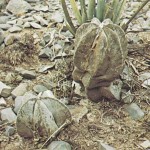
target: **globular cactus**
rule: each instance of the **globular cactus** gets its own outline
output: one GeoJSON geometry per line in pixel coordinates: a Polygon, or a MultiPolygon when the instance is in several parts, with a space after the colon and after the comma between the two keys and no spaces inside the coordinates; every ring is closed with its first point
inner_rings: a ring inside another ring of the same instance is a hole
{"type": "Polygon", "coordinates": [[[124,67],[124,63],[127,56],[127,42],[124,31],[123,31],[119,25],[113,24],[110,20],[106,20],[102,23],[100,23],[98,19],[94,18],[91,23],[86,23],[80,26],[77,30],[75,38],[75,45],[74,64],[75,68],[73,72],[73,79],[77,82],[78,82],[82,83],[86,90],[94,89],[95,88],[109,86],[111,82],[112,81],[117,78],[118,78],[122,71],[124,67]]]}

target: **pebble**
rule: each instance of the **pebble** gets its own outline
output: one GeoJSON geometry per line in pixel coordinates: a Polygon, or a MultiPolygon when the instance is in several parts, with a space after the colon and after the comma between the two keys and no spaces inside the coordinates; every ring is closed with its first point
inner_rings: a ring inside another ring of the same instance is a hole
{"type": "Polygon", "coordinates": [[[140,144],[144,149],[150,148],[150,141],[148,140],[145,141],[140,144]]]}
{"type": "Polygon", "coordinates": [[[7,126],[5,129],[5,135],[8,136],[8,137],[13,135],[14,133],[15,135],[15,128],[11,126],[7,126]]]}
{"type": "Polygon", "coordinates": [[[16,87],[11,93],[14,99],[15,98],[18,96],[23,96],[27,91],[28,84],[26,83],[20,83],[19,86],[16,87]]]}
{"type": "Polygon", "coordinates": [[[8,24],[0,24],[0,29],[7,30],[12,27],[11,25],[7,23],[8,24]]]}
{"type": "Polygon", "coordinates": [[[49,150],[71,150],[71,147],[69,143],[62,141],[55,141],[51,142],[51,144],[46,148],[49,150]]]}
{"type": "Polygon", "coordinates": [[[4,98],[2,98],[4,97],[0,98],[0,106],[6,107],[7,104],[4,98]]]}
{"type": "Polygon", "coordinates": [[[5,37],[3,30],[0,29],[0,46],[3,42],[5,37]]]}
{"type": "Polygon", "coordinates": [[[30,24],[33,28],[37,29],[41,29],[42,27],[42,26],[34,22],[30,22],[30,24]]]}
{"type": "Polygon", "coordinates": [[[6,108],[2,110],[1,111],[1,118],[2,120],[6,120],[10,123],[12,123],[16,121],[16,117],[17,117],[13,111],[12,112],[12,108],[6,108]]]}
{"type": "Polygon", "coordinates": [[[10,17],[8,16],[0,16],[0,24],[6,24],[8,21],[10,17]]]}
{"type": "Polygon", "coordinates": [[[14,27],[9,28],[8,32],[9,31],[11,33],[18,32],[22,31],[22,28],[16,25],[12,26],[14,27]]]}
{"type": "Polygon", "coordinates": [[[10,96],[12,90],[11,87],[7,86],[7,85],[0,81],[0,96],[5,97],[5,98],[10,96]]]}
{"type": "Polygon", "coordinates": [[[144,81],[148,79],[150,79],[150,72],[145,72],[139,75],[139,79],[140,81],[144,81]]]}
{"type": "Polygon", "coordinates": [[[51,20],[58,23],[62,23],[64,19],[62,15],[61,16],[60,12],[55,12],[53,15],[52,13],[51,20]]]}
{"type": "Polygon", "coordinates": [[[43,48],[40,53],[39,56],[41,58],[49,58],[52,50],[48,47],[44,48],[43,48]]]}
{"type": "Polygon", "coordinates": [[[129,105],[126,107],[126,110],[132,118],[132,119],[137,120],[139,120],[144,117],[144,113],[141,109],[136,103],[133,103],[129,105]]]}
{"type": "Polygon", "coordinates": [[[36,74],[32,71],[25,70],[21,72],[22,77],[26,79],[35,79],[36,78],[36,74]]]}

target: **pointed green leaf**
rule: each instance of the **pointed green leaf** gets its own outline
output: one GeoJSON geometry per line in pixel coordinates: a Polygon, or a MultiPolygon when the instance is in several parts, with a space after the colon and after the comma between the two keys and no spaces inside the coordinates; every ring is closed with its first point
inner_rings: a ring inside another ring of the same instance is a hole
{"type": "Polygon", "coordinates": [[[83,23],[82,22],[82,18],[76,3],[75,0],[70,0],[70,3],[72,7],[72,9],[76,18],[77,19],[79,24],[83,23]]]}
{"type": "Polygon", "coordinates": [[[88,5],[87,13],[88,17],[89,21],[90,20],[94,17],[95,9],[96,5],[95,0],[89,0],[88,5]]]}

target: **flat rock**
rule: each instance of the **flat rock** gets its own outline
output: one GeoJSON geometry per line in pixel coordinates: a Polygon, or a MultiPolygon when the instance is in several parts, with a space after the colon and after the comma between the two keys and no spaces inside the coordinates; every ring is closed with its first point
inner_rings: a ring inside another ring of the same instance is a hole
{"type": "Polygon", "coordinates": [[[15,135],[15,128],[11,126],[7,126],[5,129],[5,135],[8,136],[8,137],[13,135],[14,133],[15,135]]]}
{"type": "Polygon", "coordinates": [[[116,149],[108,145],[101,142],[99,142],[99,149],[97,150],[116,150],[116,149]]]}
{"type": "Polygon", "coordinates": [[[23,28],[27,28],[31,27],[30,23],[29,22],[25,22],[25,25],[24,23],[23,28]]]}
{"type": "Polygon", "coordinates": [[[148,140],[144,141],[144,142],[140,144],[144,149],[150,148],[150,141],[148,140]]]}
{"type": "Polygon", "coordinates": [[[15,20],[12,20],[6,22],[11,25],[15,25],[17,22],[16,18],[15,20]]]}
{"type": "Polygon", "coordinates": [[[150,72],[146,72],[144,73],[139,75],[139,80],[143,81],[149,79],[150,79],[150,72]]]}
{"type": "Polygon", "coordinates": [[[7,30],[12,27],[10,24],[0,24],[0,29],[7,30]]]}
{"type": "Polygon", "coordinates": [[[3,42],[5,37],[3,30],[0,29],[0,46],[3,42]]]}
{"type": "Polygon", "coordinates": [[[146,88],[150,88],[150,79],[145,80],[142,84],[142,86],[146,88]]]}
{"type": "Polygon", "coordinates": [[[35,85],[33,88],[33,90],[37,93],[43,92],[48,90],[45,86],[41,85],[35,85]]]}
{"type": "Polygon", "coordinates": [[[8,32],[9,31],[11,33],[18,32],[22,31],[22,28],[18,26],[14,25],[13,27],[9,28],[8,32]]]}
{"type": "Polygon", "coordinates": [[[11,93],[12,90],[11,87],[7,86],[7,85],[0,81],[0,96],[5,97],[9,97],[11,93]]]}
{"type": "Polygon", "coordinates": [[[63,18],[62,14],[58,13],[60,12],[54,12],[56,13],[52,14],[51,20],[55,22],[59,23],[63,22],[64,18],[63,18]]]}
{"type": "Polygon", "coordinates": [[[4,97],[0,98],[0,106],[6,107],[7,104],[4,98],[2,98],[4,97]]]}
{"type": "Polygon", "coordinates": [[[49,58],[51,54],[51,52],[52,50],[48,47],[44,48],[43,48],[40,53],[39,56],[41,58],[49,58]]]}
{"type": "Polygon", "coordinates": [[[49,150],[71,150],[71,148],[70,144],[66,143],[68,142],[60,141],[55,141],[51,142],[51,144],[46,148],[49,150]]]}
{"type": "Polygon", "coordinates": [[[30,22],[30,24],[33,28],[37,29],[41,29],[43,27],[37,23],[33,22],[30,22]]]}
{"type": "Polygon", "coordinates": [[[13,44],[15,41],[20,39],[20,37],[21,36],[17,35],[8,34],[5,39],[4,42],[6,46],[9,45],[13,44]]]}
{"type": "Polygon", "coordinates": [[[33,18],[34,18],[39,22],[41,22],[39,23],[43,26],[47,25],[46,26],[48,25],[48,21],[43,18],[39,15],[34,15],[33,18]]]}
{"type": "Polygon", "coordinates": [[[137,120],[139,120],[144,117],[144,113],[141,109],[136,103],[133,103],[129,105],[126,107],[126,110],[132,118],[132,119],[137,120]]]}
{"type": "Polygon", "coordinates": [[[1,110],[1,118],[2,120],[6,120],[10,123],[17,121],[16,120],[16,115],[15,114],[12,110],[12,108],[8,108],[1,110]]]}
{"type": "Polygon", "coordinates": [[[25,70],[21,72],[22,77],[26,79],[35,79],[36,78],[36,74],[32,71],[25,70]]]}
{"type": "Polygon", "coordinates": [[[0,24],[6,24],[10,17],[8,16],[0,16],[0,24]]]}
{"type": "Polygon", "coordinates": [[[23,96],[27,91],[28,84],[26,83],[20,83],[19,86],[16,87],[11,93],[14,99],[15,98],[18,96],[23,96]]]}
{"type": "Polygon", "coordinates": [[[31,10],[31,5],[25,1],[23,0],[10,0],[6,8],[8,11],[15,15],[21,15],[28,11],[30,8],[31,10]]]}

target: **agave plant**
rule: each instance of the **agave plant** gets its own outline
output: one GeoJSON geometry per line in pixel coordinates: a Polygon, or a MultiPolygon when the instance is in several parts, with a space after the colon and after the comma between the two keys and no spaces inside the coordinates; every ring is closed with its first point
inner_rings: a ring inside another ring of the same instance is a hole
{"type": "MultiPolygon", "coordinates": [[[[79,25],[89,21],[95,17],[99,19],[102,23],[104,20],[109,18],[114,24],[120,24],[120,20],[123,9],[125,4],[126,4],[126,0],[88,0],[88,4],[86,6],[85,0],[79,0],[80,6],[79,8],[75,0],[69,0],[74,14],[77,20],[79,25]]],[[[66,25],[70,31],[71,33],[75,35],[76,29],[69,14],[65,0],[61,0],[62,7],[65,15],[65,19],[66,25]]],[[[127,23],[128,24],[123,25],[123,29],[126,30],[128,25],[135,17],[138,13],[149,1],[150,0],[146,0],[135,13],[129,20],[127,23]]]]}

